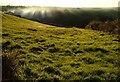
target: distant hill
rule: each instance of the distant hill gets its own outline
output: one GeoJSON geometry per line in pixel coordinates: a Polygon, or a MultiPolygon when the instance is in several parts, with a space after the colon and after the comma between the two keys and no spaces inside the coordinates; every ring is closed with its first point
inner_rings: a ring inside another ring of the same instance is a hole
{"type": "MultiPolygon", "coordinates": [[[[14,7],[10,7],[9,11],[13,13],[13,15],[14,15],[25,18],[37,21],[42,23],[54,25],[59,26],[73,27],[73,26],[81,28],[83,28],[92,21],[107,21],[114,20],[118,18],[118,8],[112,7],[114,8],[67,8],[51,7],[14,7]]],[[[7,9],[6,7],[3,7],[3,11],[7,9]]]]}

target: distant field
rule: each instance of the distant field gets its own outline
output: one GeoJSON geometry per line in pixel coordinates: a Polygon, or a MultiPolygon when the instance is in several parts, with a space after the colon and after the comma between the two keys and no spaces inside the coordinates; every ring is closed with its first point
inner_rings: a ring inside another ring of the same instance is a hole
{"type": "Polygon", "coordinates": [[[119,70],[120,63],[119,59],[120,47],[119,49],[120,42],[118,42],[118,35],[100,31],[91,30],[78,28],[72,27],[74,28],[69,28],[52,26],[36,22],[6,14],[3,14],[2,17],[3,18],[2,23],[2,46],[3,52],[2,50],[3,56],[3,80],[8,80],[12,79],[21,80],[55,80],[53,81],[60,80],[120,80],[120,68],[119,70]]]}

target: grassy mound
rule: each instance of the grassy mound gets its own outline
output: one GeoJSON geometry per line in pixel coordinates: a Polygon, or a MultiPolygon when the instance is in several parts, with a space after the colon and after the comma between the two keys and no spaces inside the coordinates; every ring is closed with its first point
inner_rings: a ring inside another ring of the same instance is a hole
{"type": "Polygon", "coordinates": [[[120,73],[119,68],[120,64],[118,60],[119,58],[119,51],[120,51],[118,39],[118,35],[108,33],[99,31],[83,29],[73,28],[57,27],[43,24],[24,19],[17,17],[5,14],[3,14],[2,36],[3,56],[3,70],[3,80],[11,80],[9,79],[16,80],[16,79],[23,80],[75,80],[120,80],[120,73]],[[13,73],[6,73],[10,70],[13,73]]]}

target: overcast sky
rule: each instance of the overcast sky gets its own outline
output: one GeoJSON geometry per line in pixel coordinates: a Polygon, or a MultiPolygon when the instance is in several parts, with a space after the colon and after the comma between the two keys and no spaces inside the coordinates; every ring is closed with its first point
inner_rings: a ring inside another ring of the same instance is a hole
{"type": "Polygon", "coordinates": [[[120,0],[0,0],[0,5],[19,5],[32,6],[30,5],[35,6],[51,6],[66,7],[118,7],[118,3],[120,0]]]}

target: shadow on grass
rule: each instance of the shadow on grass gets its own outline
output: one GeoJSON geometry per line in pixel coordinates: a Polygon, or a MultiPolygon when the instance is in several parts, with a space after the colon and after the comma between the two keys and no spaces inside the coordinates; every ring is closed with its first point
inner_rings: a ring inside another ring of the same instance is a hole
{"type": "Polygon", "coordinates": [[[13,58],[6,55],[3,55],[2,58],[2,79],[3,81],[14,80],[18,80],[18,77],[15,76],[16,69],[16,65],[14,63],[14,59],[13,58]]]}
{"type": "Polygon", "coordinates": [[[93,51],[91,52],[96,52],[101,51],[103,53],[107,54],[109,51],[106,50],[101,48],[88,48],[86,49],[84,50],[88,52],[89,52],[93,51]]]}

